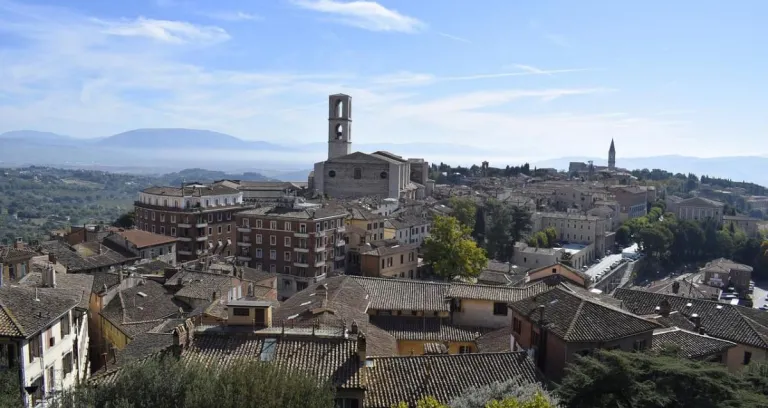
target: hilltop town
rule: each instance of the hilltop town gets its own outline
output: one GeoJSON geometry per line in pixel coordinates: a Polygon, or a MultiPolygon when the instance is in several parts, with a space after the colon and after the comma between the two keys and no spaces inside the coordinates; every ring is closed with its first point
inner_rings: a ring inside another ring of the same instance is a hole
{"type": "MultiPolygon", "coordinates": [[[[694,390],[711,375],[742,387],[709,397],[708,407],[735,400],[763,403],[764,389],[748,386],[752,367],[761,367],[768,357],[768,277],[768,243],[765,239],[768,194],[764,187],[707,176],[621,168],[620,141],[607,141],[607,166],[575,162],[566,169],[532,168],[527,164],[495,168],[488,161],[472,167],[453,167],[386,151],[360,152],[353,149],[351,130],[352,97],[340,94],[328,96],[327,159],[315,164],[306,182],[237,179],[191,180],[148,186],[150,179],[114,179],[116,192],[102,199],[121,201],[120,211],[107,211],[94,203],[94,212],[115,222],[52,226],[46,239],[19,239],[0,248],[0,367],[17,377],[16,398],[31,407],[82,386],[108,387],[163,356],[204,367],[264,362],[310,375],[331,385],[334,406],[385,408],[423,403],[452,404],[475,390],[502,384],[513,390],[533,390],[552,407],[618,406],[586,399],[591,394],[619,395],[621,390],[605,384],[623,375],[631,385],[644,379],[613,370],[588,385],[576,381],[598,357],[614,370],[635,364],[679,364],[694,390]]],[[[655,392],[687,399],[671,384],[655,392]]],[[[34,169],[25,176],[29,185],[39,182],[34,169]]],[[[668,371],[658,368],[658,378],[672,378],[668,371]]],[[[76,185],[77,173],[66,178],[76,185]]]]}

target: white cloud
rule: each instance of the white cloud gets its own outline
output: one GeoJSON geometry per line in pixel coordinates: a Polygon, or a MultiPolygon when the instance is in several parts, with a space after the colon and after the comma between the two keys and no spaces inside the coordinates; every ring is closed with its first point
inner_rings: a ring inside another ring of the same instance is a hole
{"type": "Polygon", "coordinates": [[[389,9],[376,2],[360,0],[348,2],[343,2],[331,0],[294,0],[293,3],[300,7],[310,10],[330,15],[338,22],[359,28],[374,31],[387,31],[411,33],[423,30],[427,25],[415,18],[401,14],[395,10],[389,9]]]}
{"type": "Polygon", "coordinates": [[[215,12],[205,12],[201,14],[213,19],[218,20],[234,22],[235,21],[258,21],[263,20],[262,16],[256,14],[239,11],[219,11],[215,12]]]}
{"type": "Polygon", "coordinates": [[[116,24],[47,8],[37,8],[5,13],[0,2],[0,29],[24,40],[25,48],[0,46],[0,126],[0,131],[29,128],[86,137],[103,136],[141,127],[177,127],[210,129],[253,140],[266,140],[281,143],[324,143],[327,126],[327,95],[341,92],[351,94],[355,108],[354,143],[390,142],[395,143],[424,142],[484,146],[508,157],[540,158],[591,154],[604,151],[611,137],[615,137],[622,150],[641,156],[657,145],[694,155],[707,144],[675,143],[692,133],[688,124],[627,113],[598,114],[591,111],[557,112],[599,101],[610,107],[611,89],[589,86],[530,87],[526,81],[501,83],[492,78],[539,76],[578,71],[574,69],[551,70],[521,65],[511,72],[443,76],[404,70],[374,77],[352,72],[282,72],[227,68],[223,62],[216,68],[193,62],[200,53],[183,45],[209,42],[210,35],[193,34],[202,28],[178,29],[188,25],[162,25],[160,32],[135,28],[135,21],[120,21],[135,31],[119,36],[105,32],[116,24]]]}
{"type": "Polygon", "coordinates": [[[440,36],[459,42],[465,43],[467,44],[471,44],[472,42],[466,38],[460,37],[442,32],[440,32],[436,33],[440,36]]]}
{"type": "Polygon", "coordinates": [[[158,20],[141,17],[134,20],[108,21],[104,20],[94,20],[104,27],[103,32],[111,35],[131,37],[144,37],[168,43],[216,43],[230,39],[229,35],[223,28],[212,26],[202,26],[180,21],[158,20]]]}

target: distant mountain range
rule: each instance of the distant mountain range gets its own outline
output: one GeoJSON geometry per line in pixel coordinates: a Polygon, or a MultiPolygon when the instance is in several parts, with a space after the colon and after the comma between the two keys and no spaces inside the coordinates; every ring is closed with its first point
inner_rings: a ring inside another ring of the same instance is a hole
{"type": "MultiPolygon", "coordinates": [[[[195,129],[162,128],[158,129],[137,129],[106,137],[91,139],[78,138],[54,133],[29,130],[12,131],[0,134],[0,167],[23,165],[44,165],[89,168],[127,172],[139,172],[168,173],[187,168],[215,168],[223,171],[239,173],[255,172],[271,178],[287,181],[305,181],[313,163],[324,159],[328,150],[325,142],[283,145],[264,141],[248,141],[224,133],[195,129]]],[[[630,169],[657,168],[673,172],[692,173],[768,185],[768,157],[749,156],[745,157],[700,158],[681,156],[665,156],[634,158],[625,158],[618,156],[617,166],[630,169]]],[[[493,165],[505,162],[505,153],[493,147],[488,148],[442,143],[371,144],[355,143],[353,149],[366,152],[385,150],[407,157],[422,157],[430,161],[465,165],[492,158],[493,165]]],[[[605,165],[605,159],[584,157],[566,157],[549,160],[530,160],[531,166],[567,169],[569,162],[593,160],[598,165],[605,165]]],[[[509,165],[519,165],[525,152],[517,152],[514,158],[508,157],[509,165]]]]}

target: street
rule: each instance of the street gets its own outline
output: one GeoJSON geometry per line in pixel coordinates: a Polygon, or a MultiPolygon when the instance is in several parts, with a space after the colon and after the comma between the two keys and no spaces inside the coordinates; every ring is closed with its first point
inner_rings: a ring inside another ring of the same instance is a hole
{"type": "Polygon", "coordinates": [[[609,268],[612,263],[622,259],[622,254],[613,254],[607,256],[602,260],[596,264],[590,267],[585,273],[592,279],[598,274],[602,272],[606,269],[609,268]]]}

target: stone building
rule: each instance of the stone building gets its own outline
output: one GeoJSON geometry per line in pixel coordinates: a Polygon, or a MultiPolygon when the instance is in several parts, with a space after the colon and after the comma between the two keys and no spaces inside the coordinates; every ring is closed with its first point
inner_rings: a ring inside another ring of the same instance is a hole
{"type": "Polygon", "coordinates": [[[351,111],[351,97],[343,94],[329,96],[328,160],[316,163],[309,183],[316,193],[335,198],[353,198],[367,196],[373,196],[395,198],[423,198],[425,194],[425,184],[428,173],[428,163],[422,159],[409,159],[384,151],[379,151],[369,154],[358,152],[352,152],[351,129],[352,120],[351,111]]]}

